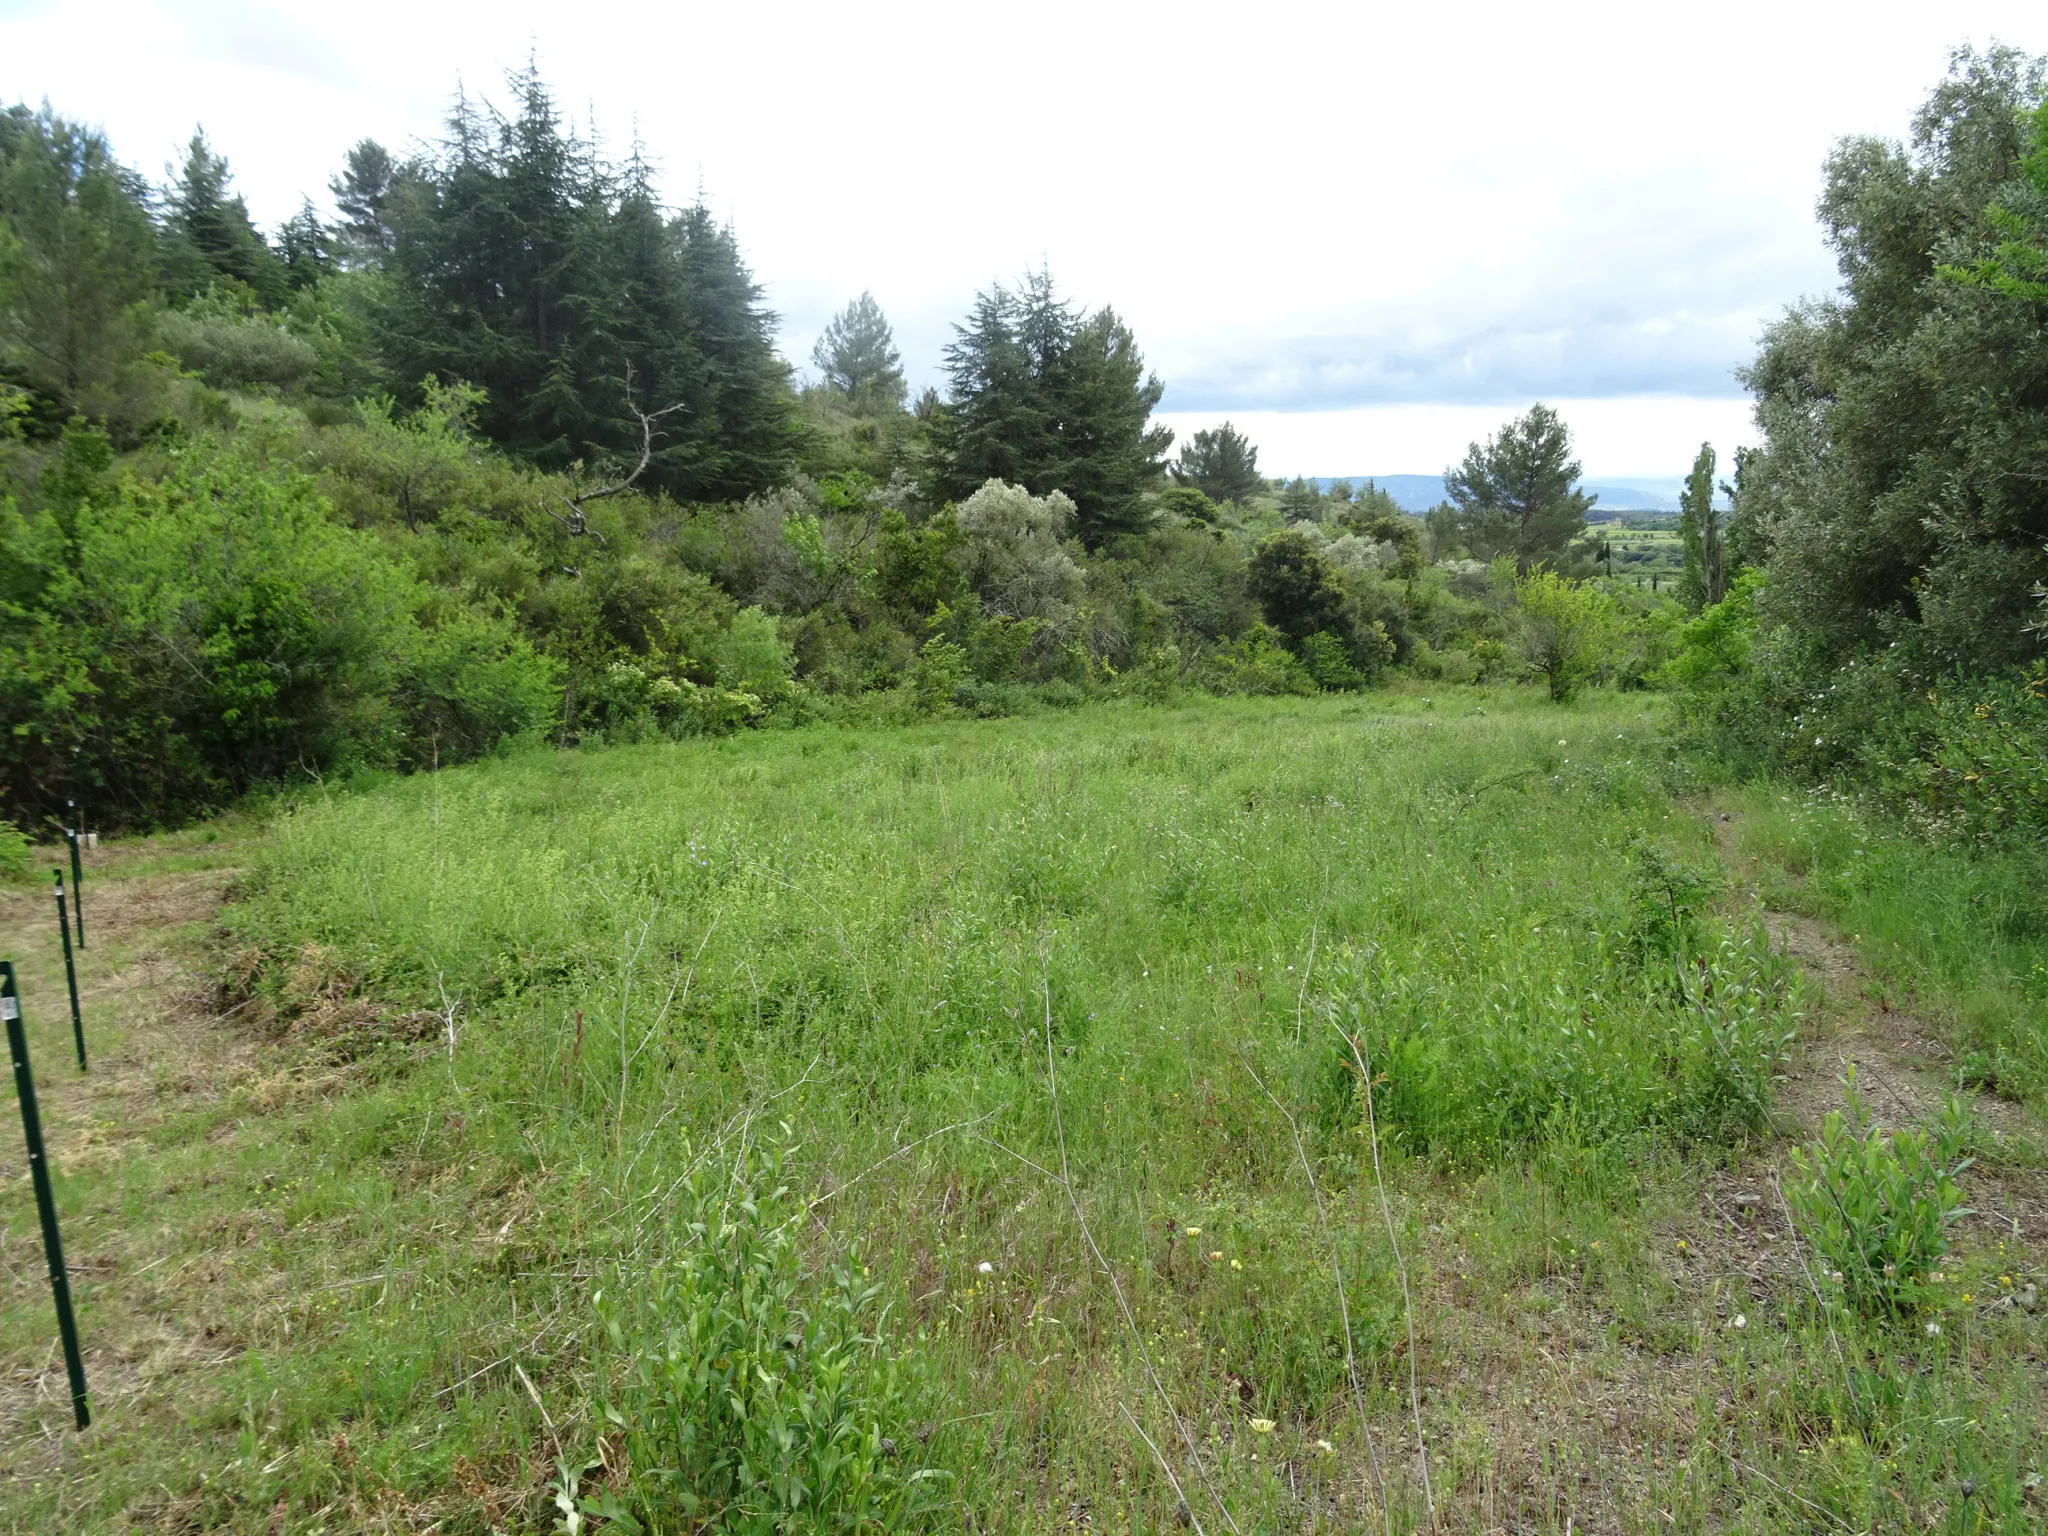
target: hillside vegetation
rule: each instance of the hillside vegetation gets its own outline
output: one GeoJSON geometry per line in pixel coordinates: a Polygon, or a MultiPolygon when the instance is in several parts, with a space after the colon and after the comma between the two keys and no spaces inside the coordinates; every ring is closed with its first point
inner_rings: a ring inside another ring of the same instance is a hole
{"type": "Polygon", "coordinates": [[[2048,66],[1998,47],[1958,53],[1903,144],[1849,139],[1828,162],[1821,212],[1844,282],[1771,327],[1748,374],[1762,436],[1726,481],[1703,446],[1672,524],[1597,531],[1565,419],[1536,402],[1472,445],[1422,519],[1375,486],[1274,480],[1228,422],[1179,442],[1152,418],[1164,390],[1118,313],[1071,304],[1044,269],[982,289],[918,397],[873,295],[848,301],[795,375],[732,228],[659,200],[655,167],[580,139],[531,67],[404,162],[365,139],[330,184],[336,208],[259,232],[203,133],[160,189],[51,107],[0,111],[0,945],[21,960],[99,1422],[68,1434],[27,1189],[0,1188],[0,1522],[25,1531],[748,1533],[954,1530],[2024,1532],[2044,1521],[2048,880],[2048,66]],[[75,799],[110,841],[86,855],[88,1078],[63,1069],[63,971],[41,873],[75,799]]]}

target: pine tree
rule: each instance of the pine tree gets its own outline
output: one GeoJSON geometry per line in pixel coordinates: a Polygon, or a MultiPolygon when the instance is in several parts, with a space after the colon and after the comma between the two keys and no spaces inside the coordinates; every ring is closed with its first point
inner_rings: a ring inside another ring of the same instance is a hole
{"type": "Polygon", "coordinates": [[[615,169],[567,129],[532,65],[512,78],[514,110],[501,115],[459,97],[438,156],[394,173],[378,216],[391,230],[388,295],[377,316],[378,338],[398,378],[434,375],[476,382],[489,394],[478,430],[513,452],[548,467],[636,458],[642,444],[638,412],[682,407],[664,418],[645,485],[694,499],[737,499],[785,478],[797,442],[786,367],[773,351],[774,324],[732,235],[699,206],[673,218],[658,202],[651,168],[636,146],[626,165],[615,169]]]}
{"type": "Polygon", "coordinates": [[[952,399],[933,421],[933,440],[940,459],[940,492],[961,501],[991,478],[1019,484],[1043,494],[1036,472],[1054,461],[1056,453],[1043,360],[1029,354],[1016,327],[1018,297],[999,285],[977,295],[968,319],[955,327],[956,339],[944,351],[952,399]]]}
{"type": "Polygon", "coordinates": [[[400,172],[387,150],[376,141],[365,138],[348,151],[343,171],[331,178],[328,186],[341,219],[333,231],[340,258],[352,267],[379,264],[392,250],[392,232],[385,213],[400,172]]]}
{"type": "Polygon", "coordinates": [[[190,139],[185,163],[167,197],[165,285],[181,297],[199,293],[223,278],[247,287],[264,306],[274,305],[283,298],[287,283],[284,266],[253,225],[243,198],[231,194],[232,178],[226,159],[214,153],[201,128],[190,139]]]}
{"type": "Polygon", "coordinates": [[[157,241],[146,210],[146,189],[140,178],[115,162],[104,137],[51,114],[18,106],[0,113],[0,362],[16,377],[50,393],[71,409],[111,383],[137,343],[134,309],[152,290],[157,241]]]}
{"type": "Polygon", "coordinates": [[[787,478],[799,434],[793,415],[789,368],[775,352],[772,338],[778,316],[761,306],[762,292],[746,266],[731,228],[719,226],[701,202],[684,211],[673,226],[690,337],[702,371],[702,395],[680,394],[692,418],[709,429],[697,459],[677,472],[672,483],[678,494],[708,500],[737,500],[787,478]]]}
{"type": "Polygon", "coordinates": [[[1585,515],[1596,499],[1575,489],[1581,470],[1572,456],[1569,430],[1555,412],[1540,403],[1482,443],[1472,443],[1462,464],[1445,472],[1445,489],[1456,509],[1457,533],[1480,559],[1507,553],[1515,558],[1519,574],[1559,557],[1585,524],[1585,515]]]}
{"type": "Polygon", "coordinates": [[[1213,502],[1247,503],[1266,486],[1257,469],[1257,449],[1227,421],[1217,427],[1196,431],[1182,448],[1172,472],[1178,482],[1198,488],[1213,502]]]}
{"type": "Polygon", "coordinates": [[[1692,613],[1720,602],[1726,594],[1727,580],[1720,514],[1713,508],[1716,456],[1712,445],[1703,443],[1681,496],[1680,530],[1684,560],[1678,598],[1692,613]]]}
{"type": "Polygon", "coordinates": [[[907,385],[888,321],[870,292],[864,292],[829,323],[813,349],[812,360],[827,387],[845,396],[857,411],[881,413],[900,409],[907,394],[907,385]]]}
{"type": "Polygon", "coordinates": [[[619,394],[624,362],[610,236],[609,188],[594,156],[564,126],[534,67],[512,76],[513,114],[488,113],[459,97],[433,178],[433,195],[386,200],[395,221],[392,294],[377,323],[380,342],[400,378],[418,379],[432,372],[481,385],[490,397],[478,424],[488,436],[513,452],[547,467],[563,468],[605,443],[625,413],[619,394]]]}
{"type": "Polygon", "coordinates": [[[329,232],[320,219],[310,199],[304,199],[299,212],[279,229],[277,253],[284,267],[287,284],[293,290],[308,288],[335,269],[336,264],[329,232]]]}
{"type": "Polygon", "coordinates": [[[1318,520],[1321,497],[1316,485],[1298,476],[1288,484],[1281,497],[1280,507],[1284,520],[1291,523],[1318,520]]]}
{"type": "Polygon", "coordinates": [[[941,493],[963,500],[991,477],[1022,485],[1038,496],[1060,489],[1075,501],[1077,533],[1091,548],[1143,527],[1150,515],[1142,495],[1157,479],[1173,435],[1149,421],[1164,388],[1145,368],[1131,331],[1107,308],[1083,318],[1058,296],[1048,273],[1040,271],[1013,291],[998,285],[977,296],[974,308],[945,352],[953,398],[933,428],[941,493]]]}

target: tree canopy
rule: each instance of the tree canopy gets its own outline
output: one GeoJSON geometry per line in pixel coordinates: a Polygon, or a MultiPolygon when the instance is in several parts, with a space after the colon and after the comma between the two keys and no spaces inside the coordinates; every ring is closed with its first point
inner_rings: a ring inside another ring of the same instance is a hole
{"type": "Polygon", "coordinates": [[[141,328],[137,311],[154,292],[157,242],[141,180],[115,161],[103,136],[54,116],[47,106],[36,112],[19,106],[0,113],[0,367],[75,404],[90,407],[135,351],[141,328]]]}
{"type": "Polygon", "coordinates": [[[1170,467],[1177,482],[1199,489],[1210,501],[1247,503],[1265,487],[1257,467],[1257,448],[1227,420],[1216,427],[1195,431],[1181,448],[1177,461],[1170,467]]]}
{"type": "Polygon", "coordinates": [[[2048,125],[2043,116],[2044,64],[2005,47],[1962,53],[1915,119],[1909,144],[1849,138],[1830,156],[1820,214],[1843,275],[1840,296],[1797,306],[1771,328],[1747,376],[1765,441],[1743,463],[1732,537],[1770,566],[1761,609],[1833,663],[1897,641],[1923,675],[2007,665],[2041,655],[2032,588],[2048,576],[2048,479],[2048,294],[2028,285],[2048,210],[2048,125]]]}
{"type": "Polygon", "coordinates": [[[682,406],[666,420],[648,480],[677,494],[702,499],[737,498],[772,485],[786,473],[796,450],[786,368],[773,349],[774,324],[732,236],[701,205],[672,214],[659,205],[644,157],[615,167],[567,128],[536,69],[514,75],[510,113],[461,98],[436,155],[391,176],[374,145],[358,145],[342,180],[350,195],[357,259],[368,259],[390,230],[389,274],[373,323],[393,373],[407,385],[430,374],[465,379],[487,391],[479,426],[492,440],[536,464],[555,469],[598,457],[630,458],[640,446],[637,410],[682,406]]]}
{"type": "Polygon", "coordinates": [[[1462,464],[1445,472],[1445,489],[1455,512],[1458,533],[1480,559],[1502,554],[1513,556],[1519,573],[1561,556],[1572,539],[1583,531],[1587,512],[1597,498],[1576,490],[1581,470],[1573,456],[1569,430],[1554,410],[1540,403],[1484,441],[1472,443],[1462,464]]]}

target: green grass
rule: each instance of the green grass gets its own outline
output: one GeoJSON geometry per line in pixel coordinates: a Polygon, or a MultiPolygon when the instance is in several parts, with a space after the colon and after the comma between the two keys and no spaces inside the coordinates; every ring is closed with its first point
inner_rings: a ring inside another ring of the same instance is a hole
{"type": "MultiPolygon", "coordinates": [[[[1215,703],[877,731],[815,730],[577,754],[539,753],[308,801],[276,819],[228,920],[235,963],[275,1041],[228,1095],[161,1118],[138,1153],[95,1162],[66,1181],[68,1221],[191,1278],[157,1294],[162,1326],[220,1356],[142,1377],[123,1419],[2,1488],[12,1529],[548,1530],[558,1439],[572,1467],[622,1452],[597,1403],[624,1390],[622,1357],[657,1338],[697,1239],[673,1212],[712,1210],[757,1146],[778,1145],[803,1286],[823,1305],[833,1268],[878,1291],[869,1315],[903,1370],[862,1412],[941,1496],[930,1523],[981,1530],[1178,1529],[1170,1465],[1204,1531],[1383,1530],[1423,1528],[1431,1497],[1446,1529],[2027,1529],[2044,1394],[2020,1347],[2030,1319],[1955,1301],[1934,1335],[1816,1309],[1788,1256],[1714,1220],[1711,1190],[1757,1177],[1774,1063],[1806,994],[1748,917],[1666,899],[1719,878],[1710,820],[1680,800],[1653,701],[1601,694],[1564,709],[1509,691],[1215,703]],[[597,1290],[622,1332],[604,1347],[597,1290]]],[[[1973,1286],[2025,1259],[1984,1244],[1951,1264],[1973,1286]]],[[[25,1269],[34,1217],[10,1195],[7,1251],[25,1269]]],[[[25,1286],[5,1313],[11,1337],[48,1331],[25,1286]]]]}
{"type": "Polygon", "coordinates": [[[1891,1002],[1921,1011],[1944,1038],[1962,1082],[2041,1106],[2048,1091],[2048,862],[2041,850],[1932,845],[1856,802],[1824,791],[1799,792],[1753,786],[1728,796],[1743,811],[1737,847],[1756,868],[1774,905],[1827,918],[1853,938],[1891,1002]]]}

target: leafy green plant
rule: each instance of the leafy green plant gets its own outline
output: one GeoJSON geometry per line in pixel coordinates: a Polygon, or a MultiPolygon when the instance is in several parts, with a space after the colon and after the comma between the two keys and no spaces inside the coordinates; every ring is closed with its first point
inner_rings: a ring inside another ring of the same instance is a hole
{"type": "Polygon", "coordinates": [[[1363,686],[1367,678],[1352,661],[1349,648],[1341,637],[1327,631],[1319,631],[1301,640],[1299,652],[1302,665],[1321,688],[1332,691],[1352,690],[1363,686]]]}
{"type": "Polygon", "coordinates": [[[1720,883],[1711,873],[1674,858],[1646,839],[1639,839],[1630,846],[1630,905],[1628,925],[1619,943],[1623,957],[1638,967],[1676,962],[1682,966],[1697,944],[1701,919],[1720,893],[1720,883]]]}
{"type": "Polygon", "coordinates": [[[923,647],[911,669],[909,681],[912,698],[919,713],[934,716],[950,713],[954,704],[954,696],[967,672],[967,654],[964,648],[950,641],[933,639],[923,647]]]}
{"type": "Polygon", "coordinates": [[[21,878],[28,873],[32,846],[29,841],[11,821],[0,819],[0,880],[21,878]]]}
{"type": "Polygon", "coordinates": [[[1514,579],[1515,605],[1510,615],[1513,635],[1528,665],[1546,680],[1552,700],[1566,703],[1593,675],[1617,627],[1613,602],[1590,583],[1576,581],[1540,567],[1514,579]]]}
{"type": "Polygon", "coordinates": [[[1856,1087],[1852,1068],[1848,1077],[1845,1108],[1827,1113],[1819,1140],[1791,1153],[1800,1178],[1785,1191],[1803,1235],[1831,1266],[1831,1280],[1845,1300],[1862,1312],[1896,1317],[1917,1309],[1929,1296],[1928,1276],[1948,1249],[1949,1226],[1967,1213],[1957,1179],[1974,1160],[1964,1155],[1968,1118],[1959,1098],[1948,1097],[1933,1128],[1886,1132],[1878,1127],[1856,1087]]]}
{"type": "Polygon", "coordinates": [[[783,1139],[749,1145],[726,1168],[696,1157],[675,1190],[666,1254],[641,1271],[624,1265],[595,1300],[609,1354],[601,1362],[600,1412],[608,1428],[605,1487],[585,1496],[566,1467],[557,1502],[630,1533],[687,1530],[754,1536],[788,1532],[893,1531],[913,1526],[940,1473],[907,1468],[898,1449],[917,1370],[881,1336],[875,1286],[849,1264],[820,1285],[802,1272],[797,1245],[804,1209],[782,1180],[788,1128],[783,1139]]]}

